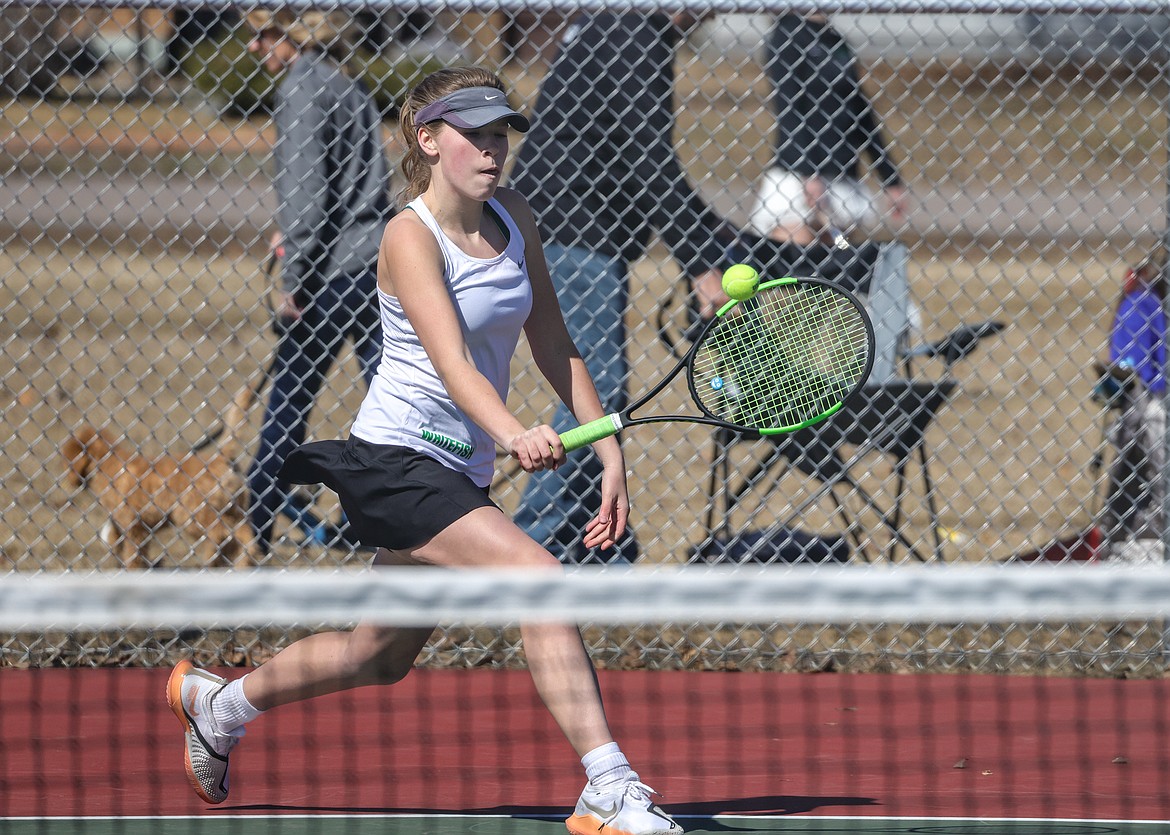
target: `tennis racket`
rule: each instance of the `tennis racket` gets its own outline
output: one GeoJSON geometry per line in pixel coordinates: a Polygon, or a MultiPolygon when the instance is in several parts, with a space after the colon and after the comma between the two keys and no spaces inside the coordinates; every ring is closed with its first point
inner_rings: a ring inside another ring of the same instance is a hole
{"type": "Polygon", "coordinates": [[[870,319],[854,294],[824,279],[787,277],[765,282],[751,298],[725,304],[701,332],[688,351],[661,380],[628,408],[561,433],[560,438],[568,452],[613,435],[625,427],[647,423],[682,421],[716,426],[765,436],[792,432],[821,422],[842,408],[846,400],[865,383],[873,365],[874,333],[870,319]],[[699,414],[633,415],[653,400],[685,369],[689,392],[699,414]]]}

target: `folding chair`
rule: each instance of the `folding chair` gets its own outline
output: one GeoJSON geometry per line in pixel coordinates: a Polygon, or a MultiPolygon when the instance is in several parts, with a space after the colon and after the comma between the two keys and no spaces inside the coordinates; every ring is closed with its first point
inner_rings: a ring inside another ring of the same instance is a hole
{"type": "Polygon", "coordinates": [[[855,520],[837,493],[837,487],[847,487],[875,513],[891,537],[884,556],[893,559],[900,544],[915,560],[926,562],[924,554],[901,530],[909,462],[917,452],[937,558],[941,557],[943,544],[924,435],[957,385],[950,375],[953,364],[968,355],[984,338],[1002,330],[1002,323],[990,322],[962,326],[940,340],[913,348],[908,347],[911,324],[905,248],[900,242],[881,245],[871,280],[862,285],[868,290],[867,306],[875,325],[875,362],[869,385],[825,423],[787,435],[770,437],[765,455],[733,485],[731,481],[730,446],[744,437],[723,429],[715,431],[712,469],[708,483],[707,538],[695,551],[703,559],[720,552],[720,543],[727,540],[730,514],[748,491],[766,482],[769,492],[790,467],[822,483],[779,524],[786,529],[809,507],[828,495],[863,560],[871,561],[855,520]],[[896,482],[894,506],[887,510],[851,475],[851,467],[872,450],[892,457],[896,482]],[[920,357],[941,357],[946,365],[942,380],[913,381],[911,360],[920,357]],[[845,459],[840,447],[854,444],[855,454],[845,459]],[[785,470],[772,474],[779,464],[785,470]]]}
{"type": "MultiPolygon", "coordinates": [[[[859,554],[867,561],[871,561],[854,520],[835,489],[844,485],[873,510],[891,536],[886,556],[892,560],[898,543],[916,560],[925,561],[925,557],[900,529],[908,463],[916,450],[924,452],[924,434],[955,387],[954,381],[915,382],[907,380],[894,380],[866,387],[851,403],[823,424],[786,435],[770,437],[767,453],[735,485],[731,484],[729,447],[741,438],[723,429],[715,432],[713,468],[708,484],[709,505],[706,524],[712,541],[718,541],[721,534],[726,535],[729,515],[747,491],[767,481],[769,492],[784,473],[771,473],[781,463],[821,482],[821,488],[813,492],[779,524],[790,528],[805,510],[827,494],[832,500],[848,535],[854,540],[859,554]],[[893,510],[885,510],[851,473],[851,468],[870,450],[892,456],[898,485],[893,510]],[[715,524],[717,493],[722,497],[722,522],[715,524]],[[844,444],[857,445],[856,453],[847,459],[840,450],[844,444]]],[[[941,552],[942,545],[929,467],[922,466],[925,493],[936,540],[936,554],[941,552]]],[[[709,541],[700,546],[700,551],[710,551],[709,541]]]]}

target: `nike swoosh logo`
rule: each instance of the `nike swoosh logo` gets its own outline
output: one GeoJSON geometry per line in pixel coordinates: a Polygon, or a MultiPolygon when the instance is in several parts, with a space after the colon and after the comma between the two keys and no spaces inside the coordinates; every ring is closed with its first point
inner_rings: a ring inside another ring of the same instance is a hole
{"type": "Polygon", "coordinates": [[[615,803],[607,809],[593,805],[586,800],[582,799],[583,805],[592,812],[604,819],[607,819],[615,815],[618,810],[618,804],[615,803]]]}
{"type": "Polygon", "coordinates": [[[193,718],[197,717],[200,715],[196,707],[196,700],[198,693],[198,688],[192,688],[188,700],[187,709],[189,715],[193,718]]]}

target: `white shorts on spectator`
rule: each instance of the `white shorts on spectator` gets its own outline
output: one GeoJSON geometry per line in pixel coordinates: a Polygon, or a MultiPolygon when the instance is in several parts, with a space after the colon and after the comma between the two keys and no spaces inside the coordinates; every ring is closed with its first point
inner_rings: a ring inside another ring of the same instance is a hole
{"type": "MultiPolygon", "coordinates": [[[[780,168],[770,168],[763,175],[749,221],[757,233],[768,237],[777,227],[791,227],[803,223],[812,226],[816,223],[816,211],[808,203],[805,193],[805,177],[780,168]]],[[[874,192],[865,184],[851,177],[827,181],[825,207],[829,224],[847,235],[856,230],[867,230],[877,224],[879,219],[874,192]]]]}

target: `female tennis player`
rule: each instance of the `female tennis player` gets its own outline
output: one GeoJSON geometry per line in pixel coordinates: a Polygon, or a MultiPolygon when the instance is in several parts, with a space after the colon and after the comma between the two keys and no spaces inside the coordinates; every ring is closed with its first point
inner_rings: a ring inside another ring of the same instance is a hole
{"type": "MultiPolygon", "coordinates": [[[[403,161],[406,208],[387,224],[378,257],[378,288],[384,344],[381,365],[346,440],[304,444],[288,458],[282,474],[295,483],[325,483],[336,491],[361,543],[378,547],[375,564],[560,569],[558,561],[514,524],[487,496],[498,443],[529,473],[555,468],[565,460],[564,447],[552,426],[525,427],[506,407],[510,362],[522,329],[541,373],[582,423],[604,415],[592,380],[567,331],[550,278],[532,212],[521,195],[498,187],[509,149],[509,127],[524,133],[530,121],[509,106],[501,80],[483,69],[463,68],[435,72],[410,91],[399,120],[408,151],[403,161]]],[[[364,685],[394,683],[406,676],[433,628],[404,629],[364,624],[349,632],[314,634],[295,643],[258,668],[231,683],[181,661],[168,682],[168,702],[186,730],[186,769],[195,792],[208,803],[222,802],[228,795],[228,756],[251,718],[280,705],[364,685]]],[[[591,663],[576,625],[529,624],[521,627],[526,658],[539,694],[582,761],[588,782],[566,827],[576,835],[674,835],[683,829],[651,801],[652,789],[642,783],[611,736],[591,663]]],[[[585,529],[586,547],[611,547],[625,529],[628,507],[624,460],[618,441],[611,437],[593,445],[604,466],[601,508],[585,529]]]]}

